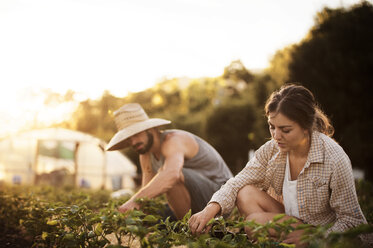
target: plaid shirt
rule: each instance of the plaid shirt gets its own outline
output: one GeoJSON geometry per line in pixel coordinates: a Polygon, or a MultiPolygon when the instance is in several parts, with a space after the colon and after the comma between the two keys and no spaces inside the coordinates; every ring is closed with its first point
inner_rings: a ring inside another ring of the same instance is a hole
{"type": "MultiPolygon", "coordinates": [[[[334,140],[327,136],[318,132],[313,132],[309,154],[303,171],[299,175],[297,179],[297,198],[299,209],[300,219],[309,224],[316,225],[335,224],[327,231],[343,231],[354,226],[367,222],[361,210],[358,202],[350,160],[344,151],[334,140]]],[[[221,215],[228,215],[234,208],[238,191],[247,184],[254,185],[266,191],[271,187],[278,195],[282,195],[282,189],[284,180],[286,161],[286,153],[281,153],[275,140],[270,140],[257,150],[253,159],[250,160],[242,171],[232,178],[215,193],[210,202],[216,202],[222,207],[221,215]]]]}

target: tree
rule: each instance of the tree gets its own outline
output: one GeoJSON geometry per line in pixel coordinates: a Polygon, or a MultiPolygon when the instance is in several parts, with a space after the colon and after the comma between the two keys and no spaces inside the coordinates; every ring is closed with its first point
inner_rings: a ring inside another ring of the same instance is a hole
{"type": "Polygon", "coordinates": [[[373,180],[373,141],[373,135],[371,131],[373,124],[373,102],[371,98],[373,87],[372,75],[373,67],[373,6],[368,2],[363,2],[348,9],[341,8],[333,10],[326,8],[317,15],[315,24],[305,39],[294,47],[288,69],[290,81],[302,83],[314,93],[326,113],[330,115],[335,128],[335,138],[344,148],[351,159],[353,166],[363,168],[367,175],[368,179],[373,180]]]}
{"type": "Polygon", "coordinates": [[[292,59],[291,54],[294,48],[294,45],[289,45],[291,46],[286,47],[281,50],[278,50],[275,54],[271,59],[270,63],[270,67],[267,70],[267,72],[275,82],[279,85],[281,85],[288,82],[289,80],[289,70],[288,66],[292,59]]]}
{"type": "Polygon", "coordinates": [[[67,127],[83,132],[85,132],[100,138],[106,141],[109,141],[116,131],[116,128],[113,117],[114,113],[113,112],[120,107],[124,103],[124,99],[116,97],[112,95],[107,91],[105,91],[100,99],[95,100],[89,99],[81,102],[73,114],[70,120],[60,124],[59,126],[63,127],[67,127]]]}
{"type": "Polygon", "coordinates": [[[250,148],[254,148],[252,143],[250,134],[253,133],[253,127],[256,120],[256,113],[251,105],[240,102],[228,102],[225,104],[218,105],[207,119],[206,131],[207,139],[212,146],[216,148],[230,168],[233,174],[237,173],[244,167],[248,160],[248,152],[250,148]]]}
{"type": "Polygon", "coordinates": [[[231,64],[224,68],[223,78],[232,80],[236,82],[243,81],[246,83],[250,83],[254,79],[254,75],[248,70],[246,68],[240,60],[234,60],[236,61],[232,61],[231,64]]]}

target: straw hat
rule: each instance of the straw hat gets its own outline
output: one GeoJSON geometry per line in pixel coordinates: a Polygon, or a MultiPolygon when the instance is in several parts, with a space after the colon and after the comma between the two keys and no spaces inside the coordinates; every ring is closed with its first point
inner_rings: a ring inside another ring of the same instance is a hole
{"type": "Polygon", "coordinates": [[[130,137],[138,133],[154,127],[165,125],[171,123],[171,121],[166,120],[158,118],[149,118],[141,106],[137,103],[129,103],[131,104],[126,104],[114,112],[114,116],[116,125],[119,131],[113,136],[106,148],[109,151],[122,149],[130,145],[129,143],[124,141],[130,137]]]}

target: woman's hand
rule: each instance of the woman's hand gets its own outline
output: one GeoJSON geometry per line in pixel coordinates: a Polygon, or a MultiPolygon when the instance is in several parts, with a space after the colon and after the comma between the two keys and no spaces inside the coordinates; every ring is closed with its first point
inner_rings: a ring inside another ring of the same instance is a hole
{"type": "Polygon", "coordinates": [[[134,202],[136,201],[129,199],[131,200],[129,200],[123,204],[118,208],[118,211],[124,213],[130,210],[137,209],[139,209],[139,205],[136,203],[134,202]]]}
{"type": "Polygon", "coordinates": [[[206,226],[207,223],[213,218],[221,211],[221,206],[217,203],[213,202],[213,203],[208,204],[203,210],[193,215],[189,220],[189,226],[191,230],[192,233],[198,235],[202,233],[206,233],[210,230],[211,226],[206,226]]]}
{"type": "Polygon", "coordinates": [[[304,230],[297,230],[288,234],[285,240],[281,241],[284,243],[289,244],[295,244],[295,247],[299,248],[303,248],[308,246],[308,244],[306,243],[301,242],[301,238],[304,232],[304,230]]]}

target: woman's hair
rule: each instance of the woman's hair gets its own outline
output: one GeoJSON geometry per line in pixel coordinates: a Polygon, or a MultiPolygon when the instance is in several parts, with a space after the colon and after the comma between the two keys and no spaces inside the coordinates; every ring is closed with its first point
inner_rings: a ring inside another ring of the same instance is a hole
{"type": "Polygon", "coordinates": [[[332,136],[334,132],[334,128],[331,124],[329,119],[318,106],[311,91],[300,85],[288,84],[283,86],[282,86],[280,90],[273,92],[267,101],[265,107],[265,111],[267,118],[270,113],[281,113],[293,121],[297,122],[303,129],[307,129],[311,134],[314,129],[329,136],[332,136]]]}

